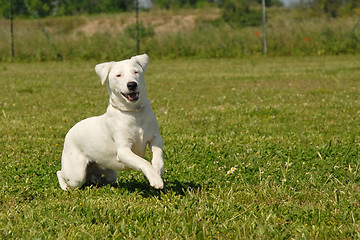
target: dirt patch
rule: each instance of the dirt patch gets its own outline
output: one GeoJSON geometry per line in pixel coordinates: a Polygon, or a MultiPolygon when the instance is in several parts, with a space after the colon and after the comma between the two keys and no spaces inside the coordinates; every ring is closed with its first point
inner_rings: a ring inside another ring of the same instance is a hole
{"type": "Polygon", "coordinates": [[[162,20],[162,22],[157,24],[150,24],[154,27],[155,33],[159,34],[163,33],[172,32],[170,33],[177,32],[187,30],[191,30],[195,27],[196,19],[197,17],[193,15],[188,15],[186,16],[174,16],[171,18],[167,20],[162,20]]]}
{"type": "MultiPolygon", "coordinates": [[[[176,13],[161,11],[157,13],[149,12],[140,13],[140,20],[144,25],[153,27],[156,34],[171,33],[175,33],[175,32],[191,30],[195,28],[197,20],[203,19],[208,20],[212,20],[220,17],[220,12],[214,10],[207,12],[205,10],[199,11],[191,11],[189,10],[184,12],[176,13]]],[[[136,22],[135,14],[123,13],[123,14],[108,16],[90,17],[85,19],[86,22],[74,29],[74,34],[83,34],[87,36],[90,36],[97,33],[104,33],[117,34],[123,31],[125,27],[136,22]]]]}
{"type": "Polygon", "coordinates": [[[129,24],[135,22],[135,18],[133,21],[129,20],[125,22],[120,19],[121,18],[107,17],[104,17],[100,18],[91,18],[87,19],[85,23],[74,30],[75,35],[76,34],[80,33],[85,35],[90,36],[97,33],[113,33],[115,34],[123,31],[124,28],[129,24]]]}

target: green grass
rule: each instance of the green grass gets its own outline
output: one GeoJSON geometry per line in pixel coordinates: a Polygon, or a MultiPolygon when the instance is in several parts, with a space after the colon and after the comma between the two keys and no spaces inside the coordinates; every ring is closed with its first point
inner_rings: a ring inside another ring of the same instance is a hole
{"type": "Polygon", "coordinates": [[[159,123],[165,144],[165,189],[161,191],[152,190],[140,172],[123,172],[119,174],[117,187],[93,187],[65,192],[59,188],[55,172],[59,169],[63,141],[67,130],[82,118],[103,114],[108,102],[106,89],[100,83],[93,69],[95,62],[3,63],[0,68],[0,211],[0,238],[7,239],[228,239],[346,239],[360,238],[359,176],[360,122],[359,56],[323,57],[223,59],[191,60],[187,59],[151,61],[146,76],[148,94],[159,123]],[[231,174],[226,173],[233,167],[237,169],[231,174]]]}

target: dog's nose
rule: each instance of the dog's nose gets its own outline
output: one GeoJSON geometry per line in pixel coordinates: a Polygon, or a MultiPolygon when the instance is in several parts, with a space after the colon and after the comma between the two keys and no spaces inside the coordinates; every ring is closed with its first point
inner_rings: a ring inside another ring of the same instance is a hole
{"type": "Polygon", "coordinates": [[[128,81],[127,86],[130,91],[134,91],[136,89],[137,85],[137,83],[135,82],[129,82],[128,81]]]}

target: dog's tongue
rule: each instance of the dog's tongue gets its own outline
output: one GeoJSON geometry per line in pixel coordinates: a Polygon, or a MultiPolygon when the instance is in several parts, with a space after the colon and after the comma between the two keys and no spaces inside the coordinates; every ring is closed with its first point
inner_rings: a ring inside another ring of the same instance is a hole
{"type": "Polygon", "coordinates": [[[129,101],[133,101],[138,99],[138,93],[131,93],[127,95],[129,101]]]}

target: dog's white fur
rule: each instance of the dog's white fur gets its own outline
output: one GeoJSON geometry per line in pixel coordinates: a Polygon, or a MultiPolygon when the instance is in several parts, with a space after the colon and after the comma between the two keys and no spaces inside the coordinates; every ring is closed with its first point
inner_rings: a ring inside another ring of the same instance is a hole
{"type": "Polygon", "coordinates": [[[95,183],[99,182],[112,183],[117,181],[117,171],[131,169],[142,171],[149,181],[151,186],[157,189],[163,188],[163,182],[161,177],[164,172],[163,150],[162,152],[163,141],[160,135],[157,121],[146,94],[145,87],[144,73],[149,62],[148,55],[135,56],[130,59],[117,62],[108,62],[96,65],[95,70],[103,84],[107,83],[108,92],[110,96],[110,103],[104,115],[90,118],[81,121],[71,128],[67,134],[65,140],[61,163],[62,167],[57,173],[60,186],[64,190],[79,187],[88,182],[95,183]],[[148,143],[153,155],[151,163],[143,158],[148,143]],[[129,82],[136,83],[136,89],[131,89],[127,86],[129,82]]]}

